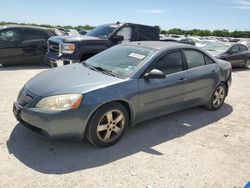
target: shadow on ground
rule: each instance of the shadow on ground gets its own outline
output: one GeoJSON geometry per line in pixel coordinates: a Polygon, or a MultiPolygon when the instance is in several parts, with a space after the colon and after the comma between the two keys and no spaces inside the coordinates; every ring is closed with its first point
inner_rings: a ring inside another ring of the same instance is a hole
{"type": "Polygon", "coordinates": [[[248,69],[240,67],[233,67],[232,72],[239,72],[250,71],[250,69],[248,69]]]}
{"type": "Polygon", "coordinates": [[[18,65],[14,66],[0,67],[0,72],[3,71],[9,71],[24,70],[29,70],[34,69],[32,70],[37,69],[47,69],[51,67],[44,65],[35,65],[31,64],[33,65],[18,65]]]}
{"type": "Polygon", "coordinates": [[[60,141],[44,139],[27,130],[19,123],[13,130],[7,143],[7,146],[10,154],[12,154],[23,163],[34,170],[47,174],[64,174],[77,171],[104,165],[142,151],[146,152],[153,155],[164,155],[161,153],[151,148],[152,147],[182,136],[215,122],[227,116],[232,113],[233,109],[230,105],[226,104],[219,110],[214,112],[199,107],[187,110],[145,122],[138,125],[134,128],[129,129],[122,140],[117,144],[108,148],[95,148],[86,141],[81,142],[73,141],[60,141]]]}

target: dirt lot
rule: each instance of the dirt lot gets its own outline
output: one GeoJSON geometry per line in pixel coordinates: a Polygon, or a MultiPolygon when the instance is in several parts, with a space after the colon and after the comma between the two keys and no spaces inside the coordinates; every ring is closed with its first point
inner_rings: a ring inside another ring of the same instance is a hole
{"type": "Polygon", "coordinates": [[[0,69],[0,187],[110,187],[156,187],[239,187],[243,187],[250,179],[250,71],[235,70],[233,74],[233,84],[225,104],[219,111],[211,112],[201,108],[196,108],[180,112],[146,122],[128,131],[124,138],[115,146],[103,149],[96,148],[86,142],[66,141],[51,141],[37,136],[25,128],[16,121],[12,113],[12,104],[19,90],[27,80],[39,72],[46,69],[39,67],[22,68],[17,68],[0,69]]]}

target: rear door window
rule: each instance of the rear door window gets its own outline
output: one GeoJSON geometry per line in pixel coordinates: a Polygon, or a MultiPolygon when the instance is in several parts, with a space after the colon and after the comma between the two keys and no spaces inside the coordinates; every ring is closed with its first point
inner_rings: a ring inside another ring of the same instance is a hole
{"type": "Polygon", "coordinates": [[[203,66],[205,65],[205,61],[203,53],[200,52],[195,50],[183,50],[187,61],[188,67],[190,69],[198,67],[203,66]]]}
{"type": "Polygon", "coordinates": [[[248,48],[246,46],[240,45],[240,51],[243,52],[248,51],[248,48]]]}

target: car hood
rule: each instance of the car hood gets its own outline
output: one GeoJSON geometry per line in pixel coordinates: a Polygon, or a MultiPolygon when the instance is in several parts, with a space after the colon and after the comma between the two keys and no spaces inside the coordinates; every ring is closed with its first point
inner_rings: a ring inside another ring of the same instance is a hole
{"type": "Polygon", "coordinates": [[[54,36],[49,38],[49,40],[59,42],[75,42],[94,40],[101,40],[101,39],[97,37],[87,36],[84,35],[84,36],[79,35],[81,36],[76,35],[78,36],[70,35],[72,36],[54,36]]]}
{"type": "Polygon", "coordinates": [[[80,93],[82,94],[95,89],[105,87],[123,81],[123,79],[121,79],[88,69],[79,63],[68,65],[48,70],[40,73],[34,77],[29,81],[25,85],[25,89],[26,89],[35,94],[43,97],[53,95],[61,94],[80,93]]]}

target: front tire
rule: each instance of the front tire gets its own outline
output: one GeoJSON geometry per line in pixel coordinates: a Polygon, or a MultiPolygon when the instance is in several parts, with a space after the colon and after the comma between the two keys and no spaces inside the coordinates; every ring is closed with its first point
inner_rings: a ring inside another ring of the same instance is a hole
{"type": "Polygon", "coordinates": [[[214,111],[220,109],[223,104],[227,94],[227,88],[225,84],[224,83],[220,83],[216,88],[213,93],[207,105],[206,106],[209,110],[214,111]]]}
{"type": "Polygon", "coordinates": [[[112,145],[118,142],[122,137],[129,123],[129,117],[127,109],[121,104],[117,102],[113,102],[103,106],[94,113],[90,119],[88,125],[87,129],[86,136],[89,142],[90,142],[94,145],[100,147],[107,147],[112,145]]]}
{"type": "Polygon", "coordinates": [[[45,52],[42,56],[42,64],[47,66],[51,66],[48,60],[47,55],[45,52]]]}

